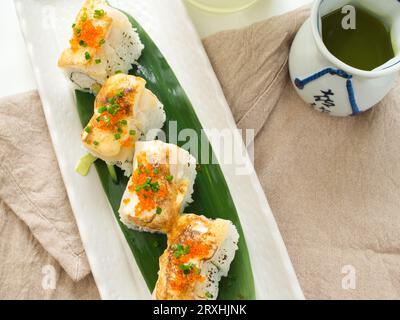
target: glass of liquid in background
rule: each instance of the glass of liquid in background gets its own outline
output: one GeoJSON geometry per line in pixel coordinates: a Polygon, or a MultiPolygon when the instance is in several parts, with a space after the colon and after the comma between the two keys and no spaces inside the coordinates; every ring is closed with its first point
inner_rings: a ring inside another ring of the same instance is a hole
{"type": "Polygon", "coordinates": [[[238,11],[243,10],[247,8],[259,0],[186,0],[190,3],[201,9],[212,12],[223,13],[229,13],[238,11]]]}

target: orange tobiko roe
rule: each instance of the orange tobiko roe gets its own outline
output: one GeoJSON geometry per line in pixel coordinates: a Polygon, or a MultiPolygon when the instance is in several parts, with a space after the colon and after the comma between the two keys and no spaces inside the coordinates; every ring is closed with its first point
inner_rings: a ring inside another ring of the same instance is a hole
{"type": "Polygon", "coordinates": [[[124,147],[129,147],[133,146],[134,148],[135,144],[133,137],[130,137],[122,141],[121,142],[120,144],[124,147]]]}
{"type": "Polygon", "coordinates": [[[142,186],[150,177],[152,183],[161,182],[159,178],[159,172],[157,175],[155,172],[155,167],[151,164],[147,162],[145,153],[138,157],[138,163],[141,164],[133,173],[131,179],[132,182],[128,189],[131,192],[136,192],[139,199],[139,201],[135,208],[135,216],[140,216],[143,212],[147,211],[151,211],[157,208],[157,200],[165,199],[168,193],[166,186],[162,184],[160,184],[159,190],[155,191],[151,188],[147,190],[141,189],[137,193],[134,187],[138,186],[142,186]]]}
{"type": "Polygon", "coordinates": [[[204,243],[198,242],[196,242],[192,240],[188,240],[185,244],[185,245],[189,246],[190,249],[188,254],[181,256],[179,260],[180,261],[184,263],[188,262],[192,259],[194,258],[199,259],[205,259],[209,256],[210,250],[210,245],[204,243]]]}
{"type": "Polygon", "coordinates": [[[103,129],[107,130],[112,129],[112,130],[116,128],[119,121],[125,117],[126,113],[126,111],[122,109],[119,111],[114,115],[113,115],[107,111],[104,112],[100,114],[100,120],[98,124],[99,129],[103,129]],[[105,122],[104,120],[104,116],[107,116],[109,120],[109,122],[105,122]]]}
{"type": "Polygon", "coordinates": [[[174,263],[176,270],[178,270],[174,279],[171,283],[171,287],[175,290],[182,292],[188,289],[192,283],[196,282],[205,282],[205,277],[194,270],[192,270],[189,274],[185,274],[180,268],[181,264],[190,262],[193,259],[200,260],[205,259],[209,257],[210,251],[210,246],[206,244],[200,242],[196,242],[192,240],[188,240],[185,245],[189,246],[189,253],[178,258],[174,258],[174,263]]]}
{"type": "Polygon", "coordinates": [[[101,46],[100,41],[102,40],[102,36],[104,32],[103,28],[100,26],[94,26],[92,19],[89,19],[81,24],[81,31],[78,33],[74,31],[74,35],[70,42],[71,48],[73,51],[77,51],[79,47],[79,42],[84,41],[87,46],[91,48],[98,48],[101,46]]]}
{"type": "Polygon", "coordinates": [[[186,291],[190,286],[192,284],[198,282],[204,282],[206,278],[202,275],[195,273],[197,272],[191,271],[188,275],[184,274],[182,270],[179,270],[179,271],[176,275],[175,279],[170,282],[171,287],[172,289],[177,291],[182,292],[186,291]]]}

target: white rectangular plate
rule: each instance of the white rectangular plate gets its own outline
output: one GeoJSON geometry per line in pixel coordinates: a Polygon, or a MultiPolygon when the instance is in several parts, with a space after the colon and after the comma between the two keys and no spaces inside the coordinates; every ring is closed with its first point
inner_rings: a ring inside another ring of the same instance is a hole
{"type": "MultiPolygon", "coordinates": [[[[57,67],[58,57],[63,48],[67,45],[71,30],[71,24],[82,3],[82,0],[15,0],[19,19],[33,67],[50,133],[71,204],[96,283],[103,299],[150,299],[150,294],[120,229],[117,224],[95,170],[91,170],[89,177],[82,177],[74,172],[75,163],[85,151],[81,145],[79,135],[81,127],[74,101],[73,92],[68,82],[57,67]]],[[[139,22],[152,38],[166,58],[193,105],[203,127],[236,130],[235,123],[222,91],[196,32],[180,0],[110,0],[110,4],[127,12],[139,22]]],[[[304,299],[282,239],[256,174],[237,176],[233,167],[220,164],[228,184],[241,221],[249,250],[255,281],[257,299],[304,299]]]]}

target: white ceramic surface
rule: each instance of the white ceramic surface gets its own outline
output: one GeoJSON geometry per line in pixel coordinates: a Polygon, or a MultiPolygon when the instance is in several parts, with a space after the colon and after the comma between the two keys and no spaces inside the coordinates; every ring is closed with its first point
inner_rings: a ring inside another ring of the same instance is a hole
{"type": "MultiPolygon", "coordinates": [[[[81,0],[16,0],[16,7],[42,100],[45,114],[61,171],[95,279],[103,299],[149,299],[150,295],[147,289],[133,257],[112,213],[95,170],[91,170],[89,176],[84,178],[73,172],[76,161],[84,152],[79,140],[80,124],[74,102],[73,94],[68,83],[56,66],[58,55],[67,43],[69,37],[71,22],[81,4],[81,0]]],[[[131,14],[138,20],[153,39],[165,56],[191,101],[204,128],[231,129],[237,128],[221,89],[198,37],[180,0],[169,0],[168,4],[163,0],[114,0],[111,4],[131,14]]],[[[228,183],[240,217],[248,245],[255,278],[257,299],[303,299],[302,293],[280,234],[257,177],[254,172],[247,176],[236,176],[232,167],[221,166],[228,183]]]]}
{"type": "Polygon", "coordinates": [[[183,0],[185,4],[189,15],[199,34],[202,38],[225,30],[242,28],[254,23],[265,20],[273,16],[281,14],[295,9],[301,6],[310,4],[313,0],[258,0],[256,3],[245,9],[237,12],[220,14],[200,9],[192,4],[187,0],[183,0]]]}
{"type": "Polygon", "coordinates": [[[391,27],[393,42],[396,48],[400,42],[400,2],[391,0],[376,1],[372,0],[317,0],[314,4],[310,17],[300,29],[292,45],[289,61],[289,66],[291,78],[297,92],[304,100],[318,110],[336,116],[345,116],[358,114],[369,109],[381,101],[384,97],[394,86],[400,67],[400,51],[388,67],[379,70],[365,71],[354,68],[342,62],[330,53],[324,44],[320,32],[320,17],[346,5],[350,3],[365,7],[383,17],[391,27]]]}

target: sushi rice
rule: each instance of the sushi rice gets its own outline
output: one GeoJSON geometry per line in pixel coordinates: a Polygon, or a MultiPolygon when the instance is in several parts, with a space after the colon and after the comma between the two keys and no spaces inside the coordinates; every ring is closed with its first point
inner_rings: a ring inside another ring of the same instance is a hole
{"type": "Polygon", "coordinates": [[[169,231],[181,214],[186,206],[193,201],[191,196],[193,192],[193,187],[196,175],[196,159],[185,150],[175,145],[156,140],[156,141],[136,142],[134,161],[133,159],[133,174],[124,193],[121,203],[119,211],[121,221],[130,229],[150,232],[165,233],[169,231]],[[153,192],[145,191],[145,187],[141,188],[143,181],[148,181],[151,187],[156,186],[160,189],[153,192]],[[150,206],[140,211],[139,210],[143,203],[147,203],[153,201],[150,206]],[[144,192],[146,199],[142,197],[144,192]],[[142,171],[147,169],[147,173],[142,171]],[[160,192],[163,196],[159,197],[160,192]]]}
{"type": "Polygon", "coordinates": [[[168,236],[168,247],[160,258],[160,266],[159,277],[153,295],[154,298],[160,300],[215,300],[218,295],[220,278],[227,276],[236,251],[238,247],[239,235],[236,228],[231,221],[220,219],[212,220],[205,217],[192,214],[183,214],[168,236]]]}
{"type": "Polygon", "coordinates": [[[98,92],[102,84],[111,76],[117,73],[127,73],[137,61],[141,55],[144,46],[141,41],[138,34],[124,14],[118,10],[111,7],[103,0],[86,0],[77,16],[75,23],[73,25],[73,36],[70,42],[71,46],[63,51],[58,63],[59,67],[64,71],[66,75],[78,89],[94,93],[98,92]]]}
{"type": "Polygon", "coordinates": [[[137,140],[154,139],[166,120],[166,116],[162,104],[152,92],[145,88],[146,81],[142,78],[124,74],[117,74],[107,79],[96,97],[94,105],[94,113],[88,124],[81,132],[81,137],[84,147],[94,156],[103,160],[109,165],[115,165],[121,168],[124,172],[126,176],[130,176],[132,172],[132,161],[137,140]]]}

